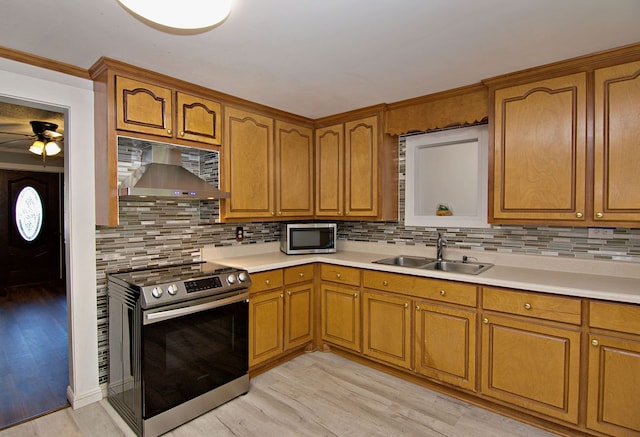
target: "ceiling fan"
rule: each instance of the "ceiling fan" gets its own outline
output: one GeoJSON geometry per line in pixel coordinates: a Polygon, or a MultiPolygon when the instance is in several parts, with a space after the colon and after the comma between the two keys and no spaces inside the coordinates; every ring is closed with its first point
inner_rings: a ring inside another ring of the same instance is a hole
{"type": "MultiPolygon", "coordinates": [[[[46,165],[46,157],[56,155],[62,151],[62,149],[59,143],[63,141],[63,134],[57,131],[58,125],[54,123],[41,121],[29,121],[34,135],[23,134],[12,132],[0,132],[6,135],[15,135],[25,137],[29,139],[30,144],[27,151],[43,157],[43,165],[46,165]]],[[[22,139],[15,139],[0,143],[5,144],[18,141],[25,141],[22,139]]]]}

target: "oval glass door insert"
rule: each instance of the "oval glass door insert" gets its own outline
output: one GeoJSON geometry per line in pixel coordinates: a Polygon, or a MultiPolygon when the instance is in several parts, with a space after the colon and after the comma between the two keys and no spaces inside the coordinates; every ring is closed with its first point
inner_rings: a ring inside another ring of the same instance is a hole
{"type": "Polygon", "coordinates": [[[24,240],[28,242],[35,240],[40,233],[43,221],[43,207],[41,198],[36,190],[31,186],[27,186],[22,189],[18,195],[15,206],[15,215],[16,225],[19,233],[24,240]]]}

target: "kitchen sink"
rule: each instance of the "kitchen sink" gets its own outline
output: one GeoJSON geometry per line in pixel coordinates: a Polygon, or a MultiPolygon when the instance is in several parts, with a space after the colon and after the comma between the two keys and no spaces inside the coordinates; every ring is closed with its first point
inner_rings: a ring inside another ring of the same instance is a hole
{"type": "Polygon", "coordinates": [[[374,263],[397,266],[410,267],[419,268],[427,265],[437,260],[431,258],[401,255],[399,256],[377,260],[372,262],[374,263]]]}
{"type": "Polygon", "coordinates": [[[476,275],[485,271],[492,267],[494,264],[456,261],[443,260],[441,261],[436,261],[420,267],[421,268],[427,270],[434,270],[457,273],[476,275]]]}

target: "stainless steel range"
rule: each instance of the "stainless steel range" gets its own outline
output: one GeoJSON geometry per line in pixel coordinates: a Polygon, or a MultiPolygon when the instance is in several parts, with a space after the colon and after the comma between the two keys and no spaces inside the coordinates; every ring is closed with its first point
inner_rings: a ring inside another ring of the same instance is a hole
{"type": "Polygon", "coordinates": [[[110,357],[108,399],[115,409],[138,435],[155,436],[166,432],[248,391],[249,387],[248,366],[248,310],[250,277],[247,271],[211,263],[195,263],[115,273],[108,275],[109,310],[109,349],[110,357]]]}

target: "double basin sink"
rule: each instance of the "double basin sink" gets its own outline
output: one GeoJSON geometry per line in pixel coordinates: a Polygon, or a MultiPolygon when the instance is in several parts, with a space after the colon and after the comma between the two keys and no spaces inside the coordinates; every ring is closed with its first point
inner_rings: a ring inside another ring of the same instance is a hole
{"type": "Polygon", "coordinates": [[[403,255],[394,257],[382,259],[373,262],[373,263],[413,268],[426,270],[441,271],[474,275],[480,274],[493,266],[494,264],[463,261],[445,260],[438,261],[438,260],[431,258],[403,255]]]}

